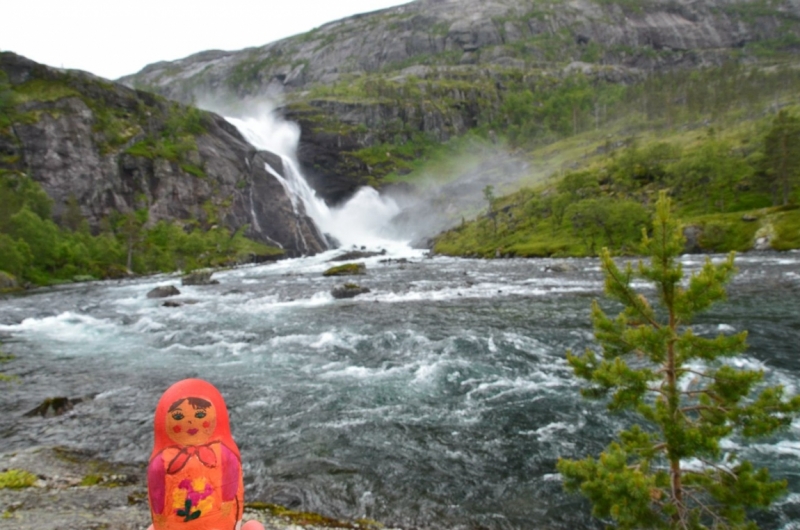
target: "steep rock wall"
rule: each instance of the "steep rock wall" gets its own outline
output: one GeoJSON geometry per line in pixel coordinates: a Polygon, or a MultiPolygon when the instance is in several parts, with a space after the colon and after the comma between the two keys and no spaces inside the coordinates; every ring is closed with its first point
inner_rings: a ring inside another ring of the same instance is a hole
{"type": "Polygon", "coordinates": [[[77,72],[66,72],[48,68],[11,53],[1,53],[0,68],[6,75],[15,100],[9,126],[0,131],[0,169],[23,171],[39,182],[54,201],[54,216],[58,221],[73,197],[91,226],[96,229],[113,213],[147,208],[151,224],[162,220],[206,223],[221,222],[234,231],[247,225],[246,235],[254,240],[281,247],[290,255],[314,254],[326,248],[326,242],[300,204],[295,206],[281,183],[265,169],[265,163],[281,174],[284,168],[279,156],[253,148],[225,118],[173,104],[155,96],[77,72]]]}

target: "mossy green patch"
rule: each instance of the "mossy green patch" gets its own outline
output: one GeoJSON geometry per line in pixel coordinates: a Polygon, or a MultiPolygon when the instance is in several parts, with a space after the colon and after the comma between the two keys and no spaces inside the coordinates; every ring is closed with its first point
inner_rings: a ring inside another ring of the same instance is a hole
{"type": "Polygon", "coordinates": [[[54,447],[53,455],[60,460],[77,465],[86,473],[78,484],[84,487],[93,487],[97,486],[110,488],[119,487],[136,483],[138,479],[136,473],[131,473],[130,466],[122,466],[98,459],[89,453],[77,450],[61,447],[54,447]]]}
{"type": "Polygon", "coordinates": [[[90,474],[83,477],[79,485],[88,487],[92,486],[96,486],[104,481],[104,476],[97,474],[90,474]]]}
{"type": "Polygon", "coordinates": [[[249,502],[245,504],[245,508],[252,510],[270,513],[271,515],[285,519],[298,526],[313,526],[329,528],[354,529],[367,527],[377,530],[383,527],[379,523],[375,523],[369,520],[361,520],[356,524],[331,518],[317,513],[294,511],[279,505],[261,502],[249,502]]]}
{"type": "Polygon", "coordinates": [[[199,178],[204,178],[207,176],[205,170],[201,167],[194,165],[190,163],[181,163],[180,168],[187,173],[199,178]]]}
{"type": "Polygon", "coordinates": [[[92,487],[99,486],[107,488],[113,488],[120,487],[135,481],[133,478],[126,475],[115,474],[89,473],[82,478],[79,485],[85,487],[92,487]]]}
{"type": "Polygon", "coordinates": [[[20,104],[33,101],[42,102],[50,102],[69,97],[81,97],[80,92],[66,84],[61,80],[41,79],[33,79],[15,87],[13,89],[16,94],[16,103],[20,104]]]}
{"type": "Polygon", "coordinates": [[[333,276],[356,275],[365,275],[366,269],[363,263],[348,263],[332,267],[323,272],[323,276],[333,276]]]}
{"type": "Polygon", "coordinates": [[[134,156],[139,156],[153,160],[157,158],[161,158],[175,162],[182,160],[190,151],[197,151],[197,145],[193,138],[189,137],[180,138],[176,140],[168,138],[153,138],[151,137],[136,143],[127,149],[126,152],[134,156]]]}
{"type": "Polygon", "coordinates": [[[24,470],[10,469],[0,473],[0,489],[6,488],[9,489],[20,489],[34,486],[37,480],[36,475],[24,470]]]}

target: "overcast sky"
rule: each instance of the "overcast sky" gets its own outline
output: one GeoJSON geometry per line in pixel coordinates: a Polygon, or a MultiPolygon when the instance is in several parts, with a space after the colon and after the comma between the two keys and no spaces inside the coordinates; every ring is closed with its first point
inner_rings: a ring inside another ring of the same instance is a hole
{"type": "Polygon", "coordinates": [[[178,59],[196,52],[212,49],[235,50],[264,44],[313,29],[325,23],[351,15],[403,4],[410,0],[138,0],[129,1],[109,0],[7,0],[0,10],[4,21],[0,30],[0,50],[16,52],[38,62],[58,67],[81,69],[111,79],[136,72],[146,65],[157,61],[178,59]]]}

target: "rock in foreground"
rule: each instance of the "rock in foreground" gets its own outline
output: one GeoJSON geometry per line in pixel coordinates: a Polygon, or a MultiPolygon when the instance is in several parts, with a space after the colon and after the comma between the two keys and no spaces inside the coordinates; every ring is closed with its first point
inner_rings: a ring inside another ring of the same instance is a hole
{"type": "Polygon", "coordinates": [[[182,277],[181,284],[185,286],[210,285],[215,285],[220,283],[216,280],[212,280],[213,271],[208,269],[203,269],[190,272],[182,277]]]}
{"type": "Polygon", "coordinates": [[[153,289],[147,293],[147,298],[164,298],[179,295],[181,294],[179,290],[173,285],[167,285],[165,286],[159,286],[153,289]]]}
{"type": "MultiPolygon", "coordinates": [[[[69,448],[39,446],[12,453],[0,454],[1,466],[33,473],[38,479],[34,486],[20,489],[0,489],[0,505],[4,510],[0,523],[0,529],[29,530],[81,530],[107,528],[118,530],[144,530],[151,522],[147,499],[146,470],[143,465],[107,462],[96,457],[93,453],[69,448]]],[[[261,521],[267,530],[297,529],[301,527],[305,530],[372,528],[385,528],[377,524],[352,523],[332,519],[316,514],[294,512],[278,506],[256,501],[245,504],[244,520],[256,519],[261,521]]]]}
{"type": "Polygon", "coordinates": [[[343,285],[335,287],[331,292],[332,296],[337,299],[344,299],[353,298],[361,294],[365,294],[370,292],[370,289],[358,285],[353,283],[347,283],[343,285]]]}
{"type": "Polygon", "coordinates": [[[357,275],[362,275],[366,274],[366,266],[362,263],[348,263],[330,268],[323,273],[323,276],[334,276],[357,275]]]}

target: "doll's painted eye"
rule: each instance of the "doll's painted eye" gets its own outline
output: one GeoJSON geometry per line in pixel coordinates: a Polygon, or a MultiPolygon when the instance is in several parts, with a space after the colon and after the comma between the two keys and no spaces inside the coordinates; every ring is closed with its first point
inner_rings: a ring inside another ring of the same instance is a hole
{"type": "Polygon", "coordinates": [[[199,419],[206,417],[206,412],[202,410],[195,412],[195,417],[199,419]]]}
{"type": "Polygon", "coordinates": [[[172,417],[174,420],[179,421],[183,419],[184,417],[184,416],[181,412],[177,412],[173,414],[172,417]]]}

